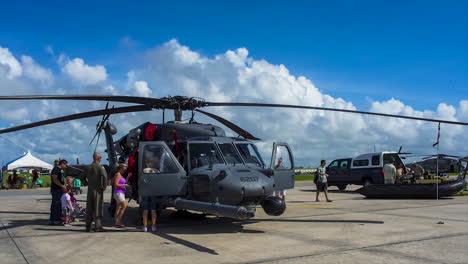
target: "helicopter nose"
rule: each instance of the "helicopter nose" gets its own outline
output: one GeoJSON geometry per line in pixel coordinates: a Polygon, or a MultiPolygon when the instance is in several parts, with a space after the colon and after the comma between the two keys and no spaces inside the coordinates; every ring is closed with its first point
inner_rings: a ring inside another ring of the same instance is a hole
{"type": "Polygon", "coordinates": [[[245,170],[240,172],[235,171],[230,175],[218,183],[218,190],[220,191],[218,197],[220,199],[233,204],[237,204],[242,202],[251,201],[256,201],[264,197],[272,194],[273,187],[273,183],[272,178],[266,176],[256,171],[245,170]]]}

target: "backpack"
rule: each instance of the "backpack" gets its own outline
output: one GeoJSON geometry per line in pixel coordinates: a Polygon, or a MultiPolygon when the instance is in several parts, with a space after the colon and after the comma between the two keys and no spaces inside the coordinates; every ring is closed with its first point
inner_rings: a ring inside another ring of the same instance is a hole
{"type": "Polygon", "coordinates": [[[313,180],[316,185],[318,183],[319,175],[318,168],[315,172],[314,176],[314,180],[313,180]]]}

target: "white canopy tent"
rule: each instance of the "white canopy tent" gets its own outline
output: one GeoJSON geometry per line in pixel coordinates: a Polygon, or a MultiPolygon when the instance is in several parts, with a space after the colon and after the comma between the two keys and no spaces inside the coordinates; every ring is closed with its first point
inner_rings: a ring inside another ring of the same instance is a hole
{"type": "Polygon", "coordinates": [[[54,167],[52,165],[45,162],[35,157],[28,150],[28,152],[19,157],[18,158],[7,163],[3,166],[3,170],[11,170],[19,168],[41,168],[50,170],[54,167]]]}

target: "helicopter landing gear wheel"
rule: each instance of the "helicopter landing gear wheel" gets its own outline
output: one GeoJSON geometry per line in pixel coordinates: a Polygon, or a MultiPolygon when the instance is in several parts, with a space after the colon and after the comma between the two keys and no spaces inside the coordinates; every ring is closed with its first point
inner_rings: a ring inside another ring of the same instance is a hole
{"type": "Polygon", "coordinates": [[[373,181],[370,179],[365,179],[363,182],[363,186],[367,186],[373,184],[373,181]]]}
{"type": "Polygon", "coordinates": [[[348,184],[338,184],[337,186],[340,191],[344,191],[346,189],[347,185],[348,184]]]}

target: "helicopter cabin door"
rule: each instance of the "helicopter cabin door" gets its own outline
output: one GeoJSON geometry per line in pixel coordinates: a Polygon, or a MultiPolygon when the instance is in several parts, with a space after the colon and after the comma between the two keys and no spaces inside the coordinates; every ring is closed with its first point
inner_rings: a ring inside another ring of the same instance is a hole
{"type": "Polygon", "coordinates": [[[186,172],[168,147],[164,141],[139,142],[139,160],[138,164],[139,176],[139,193],[143,196],[185,195],[187,191],[187,181],[186,172]]]}
{"type": "Polygon", "coordinates": [[[294,161],[292,153],[287,143],[283,143],[273,142],[273,148],[270,168],[274,170],[275,187],[273,189],[278,190],[290,189],[294,188],[294,161]]]}

